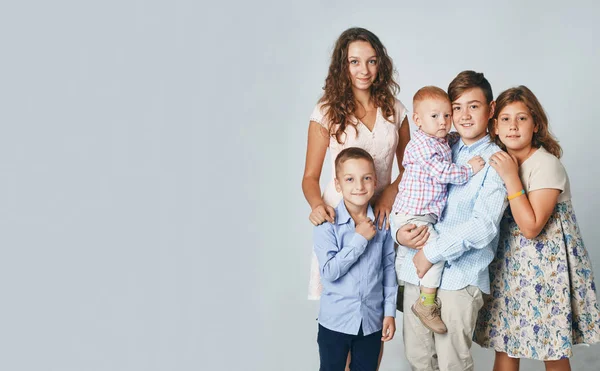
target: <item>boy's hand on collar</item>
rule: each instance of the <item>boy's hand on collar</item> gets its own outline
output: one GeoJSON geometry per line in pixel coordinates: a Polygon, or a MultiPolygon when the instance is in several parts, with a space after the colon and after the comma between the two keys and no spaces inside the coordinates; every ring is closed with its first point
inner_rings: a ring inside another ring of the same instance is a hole
{"type": "Polygon", "coordinates": [[[365,239],[370,240],[374,237],[377,231],[376,227],[371,219],[365,217],[365,218],[356,224],[355,232],[363,236],[365,239]]]}

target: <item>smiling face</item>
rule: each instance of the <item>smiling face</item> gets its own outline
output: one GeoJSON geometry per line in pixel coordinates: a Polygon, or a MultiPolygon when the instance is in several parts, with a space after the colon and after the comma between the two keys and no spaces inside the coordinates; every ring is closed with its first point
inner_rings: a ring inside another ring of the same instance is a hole
{"type": "Polygon", "coordinates": [[[528,107],[522,102],[517,101],[506,105],[498,114],[495,124],[495,133],[509,152],[516,152],[524,150],[529,150],[532,146],[532,142],[533,136],[538,130],[530,111],[528,107]]]}
{"type": "Polygon", "coordinates": [[[373,196],[376,184],[376,178],[374,166],[370,161],[361,158],[355,159],[348,159],[342,163],[340,165],[336,175],[335,182],[336,190],[342,193],[345,202],[357,207],[357,208],[366,207],[373,196]]]}
{"type": "Polygon", "coordinates": [[[487,134],[487,127],[489,120],[493,115],[494,109],[494,102],[488,104],[484,94],[481,89],[477,87],[467,90],[454,101],[452,102],[453,120],[455,127],[464,143],[468,145],[472,144],[476,142],[487,134]]]}
{"type": "Polygon", "coordinates": [[[416,125],[424,132],[429,135],[441,138],[445,137],[451,128],[452,120],[452,110],[450,102],[447,99],[433,98],[431,99],[426,99],[418,103],[415,108],[415,112],[413,115],[413,119],[416,125]]]}
{"type": "Polygon", "coordinates": [[[377,55],[374,49],[369,42],[363,41],[354,41],[348,45],[348,68],[353,90],[369,90],[374,81],[377,76],[378,68],[378,64],[377,55]]]}

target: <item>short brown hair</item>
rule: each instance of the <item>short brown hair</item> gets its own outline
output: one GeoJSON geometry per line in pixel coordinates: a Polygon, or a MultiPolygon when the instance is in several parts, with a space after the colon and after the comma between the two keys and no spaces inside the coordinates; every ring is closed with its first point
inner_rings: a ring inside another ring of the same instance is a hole
{"type": "Polygon", "coordinates": [[[416,110],[416,106],[421,102],[428,99],[434,99],[445,100],[451,103],[448,95],[445,91],[438,87],[434,86],[425,86],[416,92],[413,98],[413,110],[416,110]]]}
{"type": "Polygon", "coordinates": [[[480,88],[482,91],[489,105],[493,100],[493,95],[491,86],[488,80],[484,76],[484,74],[469,70],[467,70],[459,73],[450,83],[448,89],[448,94],[452,103],[459,98],[464,92],[473,88],[480,88]]]}
{"type": "Polygon", "coordinates": [[[341,151],[337,156],[335,160],[335,168],[336,176],[341,167],[344,162],[350,159],[364,159],[370,162],[374,170],[375,168],[374,161],[372,157],[368,152],[363,149],[356,147],[350,147],[341,151]]]}
{"type": "MultiPolygon", "coordinates": [[[[507,105],[517,102],[521,102],[527,107],[538,130],[533,133],[532,146],[539,149],[542,146],[550,153],[559,158],[562,156],[562,150],[557,140],[551,133],[549,129],[549,125],[547,116],[540,102],[530,89],[522,85],[521,86],[510,88],[500,94],[497,99],[496,108],[493,119],[495,125],[500,113],[507,105]]],[[[490,136],[502,149],[506,148],[496,135],[494,130],[490,130],[490,136]]]]}

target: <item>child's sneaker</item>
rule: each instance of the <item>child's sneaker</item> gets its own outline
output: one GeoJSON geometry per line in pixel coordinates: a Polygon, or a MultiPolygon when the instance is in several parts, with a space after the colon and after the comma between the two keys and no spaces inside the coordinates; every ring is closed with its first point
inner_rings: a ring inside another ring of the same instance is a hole
{"type": "Polygon", "coordinates": [[[447,329],[444,323],[441,319],[441,301],[437,297],[434,305],[426,306],[422,303],[420,297],[412,306],[411,308],[413,312],[420,320],[425,327],[434,332],[439,334],[443,334],[447,333],[447,329]]]}

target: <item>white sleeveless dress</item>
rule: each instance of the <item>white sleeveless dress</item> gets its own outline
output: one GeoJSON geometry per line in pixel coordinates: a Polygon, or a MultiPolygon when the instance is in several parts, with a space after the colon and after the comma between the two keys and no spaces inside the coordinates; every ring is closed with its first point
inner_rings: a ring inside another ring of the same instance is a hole
{"type": "MultiPolygon", "coordinates": [[[[377,186],[375,192],[376,197],[391,183],[392,168],[399,139],[398,130],[407,113],[407,108],[397,99],[395,105],[396,116],[387,119],[383,117],[381,108],[377,109],[375,123],[372,131],[359,121],[356,127],[347,127],[342,139],[343,144],[338,143],[336,137],[330,137],[329,152],[331,159],[331,179],[323,193],[323,199],[326,204],[335,208],[342,199],[342,195],[336,191],[333,174],[335,173],[334,160],[343,149],[350,147],[359,147],[370,153],[374,160],[377,179],[377,186]]],[[[313,300],[318,300],[322,292],[318,262],[313,251],[310,277],[308,299],[313,300]]],[[[322,104],[318,104],[311,115],[310,120],[318,123],[329,131],[329,126],[322,104]]]]}

